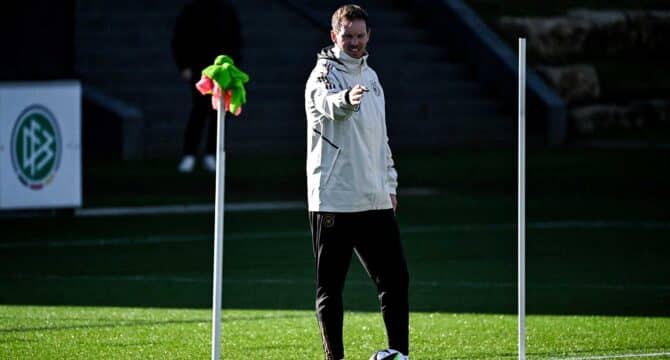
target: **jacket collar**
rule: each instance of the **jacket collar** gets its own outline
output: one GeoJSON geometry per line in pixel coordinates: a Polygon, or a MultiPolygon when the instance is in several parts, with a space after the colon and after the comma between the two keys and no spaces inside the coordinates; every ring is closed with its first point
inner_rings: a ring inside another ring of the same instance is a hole
{"type": "Polygon", "coordinates": [[[367,52],[362,58],[356,59],[350,56],[337,46],[336,45],[332,45],[321,50],[317,57],[320,59],[324,59],[336,62],[343,67],[347,72],[354,73],[360,73],[367,65],[367,59],[369,55],[367,52]]]}

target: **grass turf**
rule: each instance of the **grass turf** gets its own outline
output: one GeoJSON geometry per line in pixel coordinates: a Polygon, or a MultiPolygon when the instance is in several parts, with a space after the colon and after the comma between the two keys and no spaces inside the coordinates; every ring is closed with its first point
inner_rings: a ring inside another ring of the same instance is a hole
{"type": "MultiPolygon", "coordinates": [[[[15,242],[0,244],[0,304],[38,304],[185,307],[208,307],[210,303],[211,279],[211,215],[202,215],[99,219],[77,218],[70,224],[43,223],[37,227],[54,229],[50,236],[21,230],[35,227],[35,220],[14,224],[15,242]],[[86,231],[75,236],[75,231],[86,231]]],[[[555,314],[603,314],[668,316],[670,296],[670,270],[664,263],[670,249],[668,228],[645,228],[645,222],[630,221],[613,228],[568,226],[559,228],[528,228],[527,252],[529,292],[528,306],[530,312],[555,314]]],[[[486,214],[461,227],[460,217],[453,223],[440,223],[441,213],[429,209],[421,220],[399,216],[412,278],[411,302],[415,311],[513,313],[515,309],[515,233],[511,225],[489,228],[480,226],[499,209],[472,208],[486,214]]],[[[299,210],[277,213],[229,214],[224,259],[224,292],[235,295],[224,297],[224,306],[230,308],[312,309],[313,305],[313,277],[311,247],[305,216],[299,210]]],[[[372,311],[377,307],[373,288],[359,264],[354,261],[347,286],[348,309],[372,311]]],[[[424,206],[423,201],[406,199],[403,211],[410,214],[424,206]]],[[[449,198],[430,197],[434,201],[449,203],[449,198]]]]}
{"type": "MultiPolygon", "coordinates": [[[[0,358],[207,358],[209,350],[209,310],[211,300],[212,214],[104,218],[52,217],[0,219],[0,316],[0,358]]],[[[570,150],[533,150],[528,169],[528,222],[561,226],[528,228],[528,349],[532,358],[670,352],[670,270],[665,263],[670,251],[667,204],[669,172],[667,150],[588,151],[570,150]]],[[[403,187],[429,187],[436,191],[426,196],[402,195],[398,215],[411,273],[412,353],[414,359],[514,358],[516,338],[515,239],[514,154],[510,151],[455,151],[445,154],[416,156],[402,153],[397,158],[403,187]]],[[[224,270],[224,358],[277,359],[320,358],[319,334],[313,314],[313,269],[305,211],[227,213],[224,270]]],[[[85,182],[98,181],[97,194],[89,187],[87,196],[96,205],[168,203],[209,197],[211,179],[204,174],[192,178],[174,175],[173,164],[156,167],[127,169],[128,165],[98,166],[99,173],[87,168],[85,182]],[[164,180],[159,186],[148,187],[157,177],[164,180]]],[[[384,336],[373,287],[360,266],[354,261],[345,292],[346,320],[346,346],[349,359],[366,359],[373,350],[384,347],[384,336]]],[[[264,158],[238,163],[232,155],[229,193],[239,201],[266,197],[255,194],[254,171],[259,164],[289,169],[282,179],[271,180],[261,192],[278,193],[273,199],[296,199],[303,185],[302,160],[264,158]]]]}
{"type": "MultiPolygon", "coordinates": [[[[527,182],[529,202],[540,196],[557,198],[576,197],[587,201],[611,198],[613,194],[627,199],[648,200],[649,205],[657,204],[659,196],[670,199],[670,189],[666,185],[670,180],[670,149],[604,149],[558,148],[550,149],[529,147],[527,151],[527,182]]],[[[475,201],[486,200],[489,195],[503,196],[510,200],[509,206],[514,206],[516,186],[516,153],[510,149],[454,149],[425,152],[395,151],[394,158],[400,177],[400,197],[407,188],[431,188],[454,195],[471,198],[475,201]]],[[[84,207],[115,206],[131,206],[201,202],[211,202],[214,197],[214,175],[199,170],[192,174],[181,174],[176,171],[177,161],[148,160],[140,162],[93,162],[84,164],[83,177],[84,207]]],[[[226,201],[235,202],[278,200],[304,200],[306,191],[305,155],[246,155],[229,152],[227,156],[226,201]],[[259,176],[259,171],[273,176],[259,176]]]]}
{"type": "MultiPolygon", "coordinates": [[[[205,310],[71,307],[26,307],[2,306],[0,320],[0,357],[15,359],[87,359],[91,358],[156,359],[162,358],[181,359],[208,358],[210,346],[210,312],[205,310]]],[[[670,352],[670,318],[656,318],[569,316],[530,316],[527,320],[528,342],[527,353],[530,358],[539,359],[576,356],[636,354],[670,352]]],[[[514,316],[502,315],[428,313],[412,313],[411,320],[412,357],[416,359],[511,359],[516,357],[516,320],[514,316]]],[[[303,310],[227,310],[223,314],[223,336],[222,351],[226,359],[321,359],[317,324],[312,312],[303,310]]],[[[385,339],[379,314],[366,312],[348,312],[345,317],[345,339],[348,359],[367,359],[374,349],[384,348],[385,339]]]]}

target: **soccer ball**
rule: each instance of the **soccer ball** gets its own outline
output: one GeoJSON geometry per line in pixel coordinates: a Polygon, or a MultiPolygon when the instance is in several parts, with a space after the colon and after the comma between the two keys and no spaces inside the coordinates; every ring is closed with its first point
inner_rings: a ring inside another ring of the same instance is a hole
{"type": "Polygon", "coordinates": [[[371,356],[369,360],[408,360],[408,357],[397,351],[393,349],[386,349],[378,351],[371,356]]]}

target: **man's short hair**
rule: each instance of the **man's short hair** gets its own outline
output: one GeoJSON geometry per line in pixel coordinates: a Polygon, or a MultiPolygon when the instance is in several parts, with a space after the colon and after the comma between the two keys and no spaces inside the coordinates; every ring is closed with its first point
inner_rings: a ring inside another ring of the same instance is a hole
{"type": "Polygon", "coordinates": [[[336,10],[333,14],[331,22],[332,28],[335,32],[339,32],[342,26],[342,23],[345,19],[351,22],[355,20],[364,20],[366,24],[366,28],[369,29],[368,15],[366,11],[358,5],[350,4],[342,6],[336,10]]]}

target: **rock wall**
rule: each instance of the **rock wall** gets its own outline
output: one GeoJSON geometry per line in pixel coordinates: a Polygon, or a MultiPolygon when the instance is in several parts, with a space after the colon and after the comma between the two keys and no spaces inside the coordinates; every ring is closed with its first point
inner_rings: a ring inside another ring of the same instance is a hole
{"type": "Polygon", "coordinates": [[[582,62],[584,58],[609,56],[613,57],[626,56],[651,57],[670,60],[670,11],[640,10],[608,10],[572,9],[563,16],[545,17],[500,17],[499,26],[504,35],[515,38],[519,36],[526,36],[529,51],[539,64],[534,67],[558,93],[568,106],[571,135],[578,137],[595,137],[611,131],[670,129],[670,94],[660,94],[648,99],[635,99],[614,103],[603,101],[599,75],[594,65],[582,62]]]}
{"type": "Polygon", "coordinates": [[[502,17],[499,22],[499,26],[506,33],[526,36],[529,50],[534,52],[546,61],[559,60],[590,53],[617,55],[628,52],[639,51],[667,56],[670,43],[670,11],[631,11],[617,10],[597,11],[585,9],[569,10],[565,16],[524,18],[502,17]]]}

